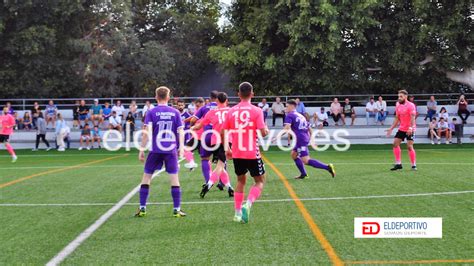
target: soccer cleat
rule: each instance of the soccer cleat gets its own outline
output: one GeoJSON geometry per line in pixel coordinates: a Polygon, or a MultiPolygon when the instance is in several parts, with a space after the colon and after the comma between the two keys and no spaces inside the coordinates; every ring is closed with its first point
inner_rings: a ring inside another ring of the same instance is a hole
{"type": "Polygon", "coordinates": [[[178,218],[183,217],[187,216],[186,215],[186,213],[180,210],[176,210],[176,208],[173,212],[173,216],[178,218]]]}
{"type": "Polygon", "coordinates": [[[204,198],[207,193],[208,193],[210,189],[208,185],[206,184],[208,183],[202,185],[202,189],[200,193],[200,197],[203,198],[204,198]]]}
{"type": "Polygon", "coordinates": [[[83,148],[84,147],[79,147],[78,149],[80,152],[83,148]]]}
{"type": "Polygon", "coordinates": [[[414,164],[411,168],[412,171],[417,171],[417,166],[415,165],[414,164]]]}
{"type": "Polygon", "coordinates": [[[307,175],[299,175],[301,176],[296,176],[295,179],[304,179],[308,177],[307,175]]]}
{"type": "Polygon", "coordinates": [[[328,164],[328,170],[330,174],[331,174],[333,178],[337,175],[336,174],[335,168],[333,164],[328,164]]]}
{"type": "Polygon", "coordinates": [[[198,166],[197,163],[193,162],[188,162],[190,163],[185,163],[184,166],[185,168],[193,170],[191,169],[193,169],[197,167],[198,166]]]}
{"type": "Polygon", "coordinates": [[[249,221],[250,211],[250,207],[248,203],[245,203],[242,207],[242,223],[248,223],[249,221]]]}
{"type": "Polygon", "coordinates": [[[17,160],[17,156],[13,156],[12,159],[12,161],[10,162],[15,163],[17,160]]]}
{"type": "Polygon", "coordinates": [[[33,151],[34,152],[38,151],[39,150],[35,148],[31,150],[33,151]]]}
{"type": "Polygon", "coordinates": [[[50,151],[51,149],[51,147],[47,147],[46,151],[50,151]]]}
{"type": "Polygon", "coordinates": [[[224,189],[224,186],[220,180],[216,187],[221,191],[225,190],[224,189]]]}
{"type": "Polygon", "coordinates": [[[234,191],[232,187],[229,187],[228,190],[229,197],[234,197],[234,191]]]}
{"type": "Polygon", "coordinates": [[[235,214],[234,218],[233,219],[234,222],[241,223],[242,222],[242,218],[241,214],[239,215],[240,214],[235,214]]]}
{"type": "Polygon", "coordinates": [[[137,212],[134,216],[137,217],[145,217],[147,213],[146,214],[146,209],[144,208],[139,208],[137,212]]]}
{"type": "Polygon", "coordinates": [[[393,171],[399,170],[403,169],[402,164],[396,164],[393,166],[394,167],[389,170],[393,171]]]}

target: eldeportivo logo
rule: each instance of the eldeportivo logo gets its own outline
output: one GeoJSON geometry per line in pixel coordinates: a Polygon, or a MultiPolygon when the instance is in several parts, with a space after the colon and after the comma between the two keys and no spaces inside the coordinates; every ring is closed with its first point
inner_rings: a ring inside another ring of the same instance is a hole
{"type": "Polygon", "coordinates": [[[375,218],[354,218],[354,237],[357,238],[442,238],[442,218],[375,218]]]}

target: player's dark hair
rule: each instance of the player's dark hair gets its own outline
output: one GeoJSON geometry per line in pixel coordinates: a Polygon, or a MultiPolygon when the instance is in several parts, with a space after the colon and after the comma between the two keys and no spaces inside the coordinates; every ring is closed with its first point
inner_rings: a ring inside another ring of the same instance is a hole
{"type": "Polygon", "coordinates": [[[224,92],[219,92],[217,95],[217,99],[219,102],[220,103],[225,103],[227,101],[228,97],[226,93],[224,92]]]}
{"type": "Polygon", "coordinates": [[[451,119],[454,121],[457,121],[457,119],[455,118],[451,119]]]}
{"type": "Polygon", "coordinates": [[[248,82],[242,82],[239,86],[239,93],[241,97],[245,98],[249,98],[251,95],[253,91],[253,85],[248,82]]]}
{"type": "Polygon", "coordinates": [[[287,104],[292,105],[296,107],[297,105],[296,101],[292,99],[291,99],[287,101],[287,104]]]}
{"type": "Polygon", "coordinates": [[[161,100],[165,100],[169,95],[170,93],[170,89],[164,86],[161,86],[157,88],[155,92],[156,92],[156,97],[161,100]]]}
{"type": "Polygon", "coordinates": [[[185,103],[184,100],[180,99],[179,100],[178,98],[177,103],[185,103]]]}
{"type": "Polygon", "coordinates": [[[210,99],[213,100],[217,99],[217,97],[219,93],[218,91],[214,90],[210,92],[210,99]]]}
{"type": "Polygon", "coordinates": [[[405,95],[408,96],[408,92],[405,90],[399,90],[398,92],[400,95],[400,93],[405,95]]]}
{"type": "Polygon", "coordinates": [[[205,102],[203,98],[201,97],[198,98],[194,101],[197,103],[204,103],[205,102]]]}

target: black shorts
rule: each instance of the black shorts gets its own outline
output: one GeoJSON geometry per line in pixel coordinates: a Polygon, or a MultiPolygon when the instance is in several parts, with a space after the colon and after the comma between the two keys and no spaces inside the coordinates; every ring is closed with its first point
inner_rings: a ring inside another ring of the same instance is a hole
{"type": "Polygon", "coordinates": [[[406,138],[407,141],[414,141],[415,137],[415,135],[414,131],[411,135],[407,135],[407,132],[398,130],[395,136],[395,138],[401,139],[403,142],[406,138]]]}
{"type": "Polygon", "coordinates": [[[265,174],[265,169],[263,161],[261,158],[257,159],[240,159],[237,158],[233,159],[235,174],[238,176],[243,175],[249,172],[252,177],[261,176],[265,174]]]}
{"type": "Polygon", "coordinates": [[[185,144],[185,146],[189,147],[193,147],[196,140],[197,142],[198,144],[195,146],[197,147],[190,152],[194,152],[195,150],[199,150],[201,145],[201,144],[200,140],[197,140],[194,138],[192,138],[188,140],[185,144]]]}
{"type": "MultiPolygon", "coordinates": [[[[226,156],[224,146],[223,144],[219,144],[217,149],[213,151],[212,156],[213,154],[212,163],[216,163],[219,161],[226,163],[226,156]]],[[[231,148],[231,144],[229,144],[229,148],[231,148]]]]}
{"type": "Polygon", "coordinates": [[[0,134],[0,143],[8,142],[9,140],[9,135],[4,135],[0,134]]]}

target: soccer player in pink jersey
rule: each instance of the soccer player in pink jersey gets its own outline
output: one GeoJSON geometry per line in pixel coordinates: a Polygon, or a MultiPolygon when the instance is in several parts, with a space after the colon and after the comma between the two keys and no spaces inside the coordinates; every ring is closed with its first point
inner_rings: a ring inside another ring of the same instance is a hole
{"type": "Polygon", "coordinates": [[[412,170],[417,170],[416,163],[416,154],[413,146],[414,142],[416,127],[416,109],[415,105],[407,100],[408,96],[408,92],[405,90],[400,90],[398,93],[398,101],[396,107],[396,115],[394,121],[392,125],[387,131],[387,136],[390,136],[394,128],[399,124],[399,128],[394,138],[393,147],[393,151],[395,158],[395,164],[393,168],[390,169],[393,171],[403,169],[401,159],[401,150],[400,145],[402,141],[407,140],[407,144],[408,152],[412,167],[412,170]]]}
{"type": "Polygon", "coordinates": [[[238,179],[234,195],[234,200],[235,212],[234,221],[238,222],[249,223],[249,218],[250,210],[254,202],[260,197],[265,181],[265,171],[264,164],[260,155],[257,136],[258,130],[263,138],[268,134],[268,129],[264,123],[263,114],[261,109],[251,104],[251,99],[254,95],[253,90],[253,86],[248,82],[244,82],[239,85],[238,94],[240,98],[240,103],[230,109],[224,123],[222,133],[224,136],[223,141],[226,152],[227,158],[233,158],[235,173],[238,179]],[[246,182],[246,175],[248,171],[254,179],[255,183],[250,189],[246,204],[242,205],[244,198],[244,190],[246,182]],[[232,137],[232,146],[229,150],[229,137],[230,133],[232,137]]]}
{"type": "Polygon", "coordinates": [[[216,182],[220,179],[227,190],[230,198],[234,196],[234,191],[231,185],[228,173],[225,168],[226,164],[226,157],[220,134],[228,112],[230,108],[227,106],[228,102],[228,97],[226,93],[222,92],[217,94],[217,108],[209,111],[206,114],[196,125],[191,128],[194,130],[200,130],[203,126],[212,125],[213,133],[211,137],[211,143],[213,150],[213,159],[217,164],[214,170],[211,174],[209,181],[202,186],[202,190],[200,194],[201,198],[203,198],[216,182]]]}
{"type": "Polygon", "coordinates": [[[17,158],[17,157],[14,150],[10,144],[9,142],[9,138],[12,133],[13,133],[13,129],[15,125],[15,118],[10,114],[9,113],[9,108],[4,106],[3,111],[3,115],[0,115],[0,144],[4,143],[5,146],[7,150],[12,157],[12,163],[16,162],[17,158]]]}

